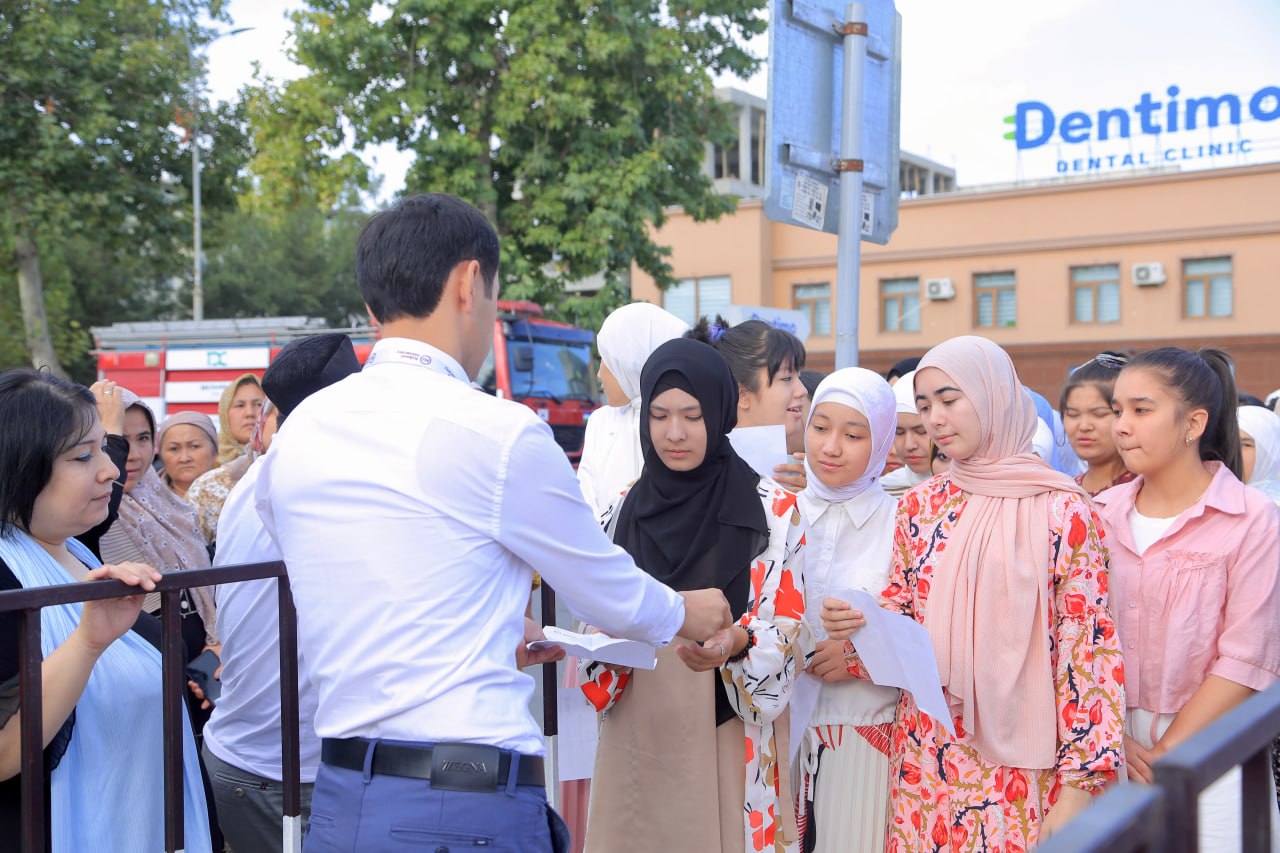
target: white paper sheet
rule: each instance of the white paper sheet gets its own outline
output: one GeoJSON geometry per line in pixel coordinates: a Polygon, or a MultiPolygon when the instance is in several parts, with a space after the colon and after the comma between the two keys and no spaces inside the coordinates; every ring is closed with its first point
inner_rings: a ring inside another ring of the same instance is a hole
{"type": "Polygon", "coordinates": [[[793,461],[787,454],[786,428],[783,424],[769,426],[745,427],[732,430],[728,436],[736,453],[749,464],[756,473],[766,476],[772,477],[776,466],[793,461]]]}
{"type": "Polygon", "coordinates": [[[527,644],[530,650],[538,650],[556,646],[564,648],[566,652],[586,659],[641,669],[651,670],[656,668],[656,649],[642,642],[611,637],[602,633],[581,634],[553,626],[545,626],[544,631],[545,639],[527,644]]]}
{"type": "Polygon", "coordinates": [[[566,781],[592,778],[598,742],[599,717],[593,706],[588,703],[580,688],[569,688],[559,687],[557,696],[558,708],[558,735],[556,741],[558,761],[559,781],[566,781]]]}
{"type": "Polygon", "coordinates": [[[866,618],[867,625],[853,633],[851,640],[874,683],[901,688],[912,694],[918,708],[954,735],[951,715],[941,687],[932,641],[926,629],[912,618],[882,608],[874,596],[862,590],[838,590],[830,593],[829,597],[846,601],[866,618]]]}
{"type": "Polygon", "coordinates": [[[801,745],[818,700],[823,680],[808,673],[801,673],[796,679],[788,704],[790,711],[790,758],[793,765],[797,753],[801,745]]]}

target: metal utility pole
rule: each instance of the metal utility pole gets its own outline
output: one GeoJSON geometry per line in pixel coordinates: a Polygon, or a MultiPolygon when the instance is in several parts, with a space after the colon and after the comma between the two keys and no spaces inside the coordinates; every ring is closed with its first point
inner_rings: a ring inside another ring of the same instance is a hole
{"type": "MultiPolygon", "coordinates": [[[[193,275],[192,318],[198,321],[204,319],[204,299],[202,275],[202,226],[201,165],[199,144],[200,122],[200,96],[204,74],[197,74],[195,59],[190,40],[189,31],[184,30],[191,74],[191,105],[192,125],[191,134],[192,158],[193,237],[193,275]]],[[[223,37],[236,35],[254,29],[250,27],[243,27],[219,33],[209,40],[206,45],[223,37]]]]}

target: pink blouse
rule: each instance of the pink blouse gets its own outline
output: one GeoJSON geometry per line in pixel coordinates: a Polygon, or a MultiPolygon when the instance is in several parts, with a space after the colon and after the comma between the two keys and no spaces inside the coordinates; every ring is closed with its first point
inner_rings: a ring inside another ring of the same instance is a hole
{"type": "Polygon", "coordinates": [[[1266,496],[1242,484],[1224,465],[1216,462],[1213,480],[1198,502],[1180,514],[1166,532],[1139,556],[1129,525],[1129,515],[1145,479],[1141,478],[1105,491],[1095,498],[1110,541],[1112,601],[1125,662],[1127,706],[1157,713],[1177,713],[1210,674],[1262,691],[1280,678],[1280,511],[1266,496]]]}

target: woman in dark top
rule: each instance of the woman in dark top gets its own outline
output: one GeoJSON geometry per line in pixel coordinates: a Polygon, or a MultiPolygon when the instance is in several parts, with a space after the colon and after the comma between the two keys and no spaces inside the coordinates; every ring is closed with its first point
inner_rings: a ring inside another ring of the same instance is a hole
{"type": "MultiPolygon", "coordinates": [[[[133,630],[143,598],[139,596],[90,603],[47,607],[41,611],[46,782],[49,849],[56,851],[92,849],[151,850],[163,846],[160,660],[157,650],[133,630]]],[[[160,574],[137,563],[104,567],[75,537],[105,520],[119,470],[106,454],[106,435],[93,394],[82,387],[29,369],[0,373],[0,589],[15,589],[113,577],[150,591],[160,574]]],[[[8,780],[0,789],[0,848],[16,849],[22,831],[18,806],[20,765],[17,614],[0,615],[0,777],[8,780]]],[[[194,746],[188,730],[185,746],[186,849],[210,851],[208,821],[194,746]]]]}

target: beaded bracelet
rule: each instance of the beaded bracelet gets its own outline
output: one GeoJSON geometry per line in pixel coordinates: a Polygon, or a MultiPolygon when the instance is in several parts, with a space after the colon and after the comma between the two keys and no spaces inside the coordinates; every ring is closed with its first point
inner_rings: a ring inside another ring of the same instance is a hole
{"type": "Polygon", "coordinates": [[[744,626],[743,629],[745,631],[747,639],[741,651],[727,658],[725,663],[735,663],[744,660],[755,643],[755,632],[749,627],[744,626]]]}

